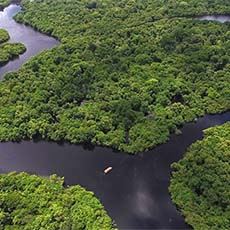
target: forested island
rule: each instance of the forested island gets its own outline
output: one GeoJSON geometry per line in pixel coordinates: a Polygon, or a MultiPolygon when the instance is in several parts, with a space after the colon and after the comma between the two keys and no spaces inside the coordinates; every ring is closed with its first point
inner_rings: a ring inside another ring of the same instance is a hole
{"type": "Polygon", "coordinates": [[[178,205],[185,217],[187,222],[196,229],[228,229],[230,224],[230,217],[229,213],[230,203],[230,183],[229,185],[230,177],[230,122],[223,125],[211,128],[204,131],[204,139],[195,143],[191,146],[183,159],[173,165],[174,171],[171,182],[170,189],[173,201],[178,205]]]}
{"type": "Polygon", "coordinates": [[[0,67],[8,62],[13,59],[17,57],[21,54],[25,52],[26,51],[26,47],[22,44],[18,43],[7,43],[7,42],[10,38],[10,37],[6,30],[0,29],[0,67]]]}
{"type": "Polygon", "coordinates": [[[88,192],[79,186],[74,186],[66,188],[63,187],[63,180],[54,175],[48,178],[44,178],[24,173],[12,173],[8,174],[0,174],[0,229],[9,230],[13,229],[30,230],[65,230],[69,229],[76,230],[90,229],[99,230],[110,230],[114,229],[112,221],[100,203],[94,196],[92,192],[88,192]]]}
{"type": "Polygon", "coordinates": [[[22,23],[28,24],[41,31],[56,37],[63,43],[51,51],[45,52],[30,60],[19,72],[6,75],[4,81],[0,83],[0,137],[1,141],[18,140],[41,137],[45,139],[57,141],[64,140],[74,143],[91,143],[99,145],[108,146],[131,153],[144,151],[166,141],[171,133],[178,129],[181,125],[207,113],[216,113],[228,110],[230,106],[229,99],[229,53],[230,27],[229,23],[224,23],[200,21],[191,17],[211,13],[230,13],[230,4],[229,0],[215,1],[193,0],[185,2],[161,1],[99,1],[74,0],[57,2],[53,0],[35,1],[23,0],[22,4],[24,11],[16,16],[16,20],[22,23]]]}

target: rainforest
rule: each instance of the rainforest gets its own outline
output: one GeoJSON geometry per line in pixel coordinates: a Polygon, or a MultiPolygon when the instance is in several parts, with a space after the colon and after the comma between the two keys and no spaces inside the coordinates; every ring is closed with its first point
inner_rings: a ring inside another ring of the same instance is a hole
{"type": "MultiPolygon", "coordinates": [[[[0,86],[0,229],[42,229],[46,230],[111,229],[142,229],[146,228],[161,229],[193,228],[198,229],[227,229],[230,223],[229,214],[230,197],[228,184],[230,169],[229,155],[230,85],[230,0],[224,0],[105,0],[24,0],[18,1],[0,0],[0,11],[8,10],[3,17],[8,17],[19,25],[56,40],[52,48],[39,50],[32,54],[28,53],[27,43],[15,41],[6,29],[0,27],[0,69],[27,54],[26,59],[17,71],[11,67],[2,73],[0,86]],[[218,20],[218,16],[227,18],[226,22],[218,20]],[[206,17],[214,17],[214,20],[202,20],[206,17]],[[94,191],[99,200],[95,198],[94,194],[86,190],[94,191]],[[15,14],[11,12],[20,5],[15,14]],[[112,171],[106,176],[108,167],[112,171]]],[[[35,42],[44,44],[48,42],[44,36],[35,42]]],[[[15,33],[22,37],[23,33],[15,29],[15,33]]]]}
{"type": "Polygon", "coordinates": [[[96,2],[80,1],[58,1],[46,0],[44,1],[22,1],[23,11],[16,16],[16,20],[22,23],[28,24],[41,31],[59,38],[62,44],[49,52],[45,52],[32,59],[17,72],[8,74],[0,85],[0,139],[4,141],[34,138],[40,136],[44,139],[55,140],[66,140],[72,143],[81,143],[90,142],[94,144],[106,146],[132,153],[143,151],[166,141],[171,133],[184,123],[192,120],[207,113],[216,113],[228,110],[230,105],[229,100],[229,23],[224,24],[209,22],[202,22],[191,18],[191,6],[194,15],[209,12],[227,13],[229,9],[229,1],[222,1],[222,3],[207,5],[201,3],[207,1],[197,1],[202,5],[197,8],[192,0],[188,2],[190,12],[188,18],[184,17],[188,6],[180,5],[166,4],[162,1],[101,1],[96,2]]]}

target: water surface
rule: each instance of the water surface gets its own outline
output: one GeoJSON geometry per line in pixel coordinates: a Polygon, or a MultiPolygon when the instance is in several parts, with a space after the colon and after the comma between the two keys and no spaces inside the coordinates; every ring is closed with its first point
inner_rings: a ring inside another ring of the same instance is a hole
{"type": "Polygon", "coordinates": [[[204,15],[206,16],[197,17],[197,19],[201,20],[216,21],[223,23],[228,22],[230,22],[230,16],[228,15],[204,15]]]}
{"type": "Polygon", "coordinates": [[[26,47],[27,51],[16,59],[1,67],[0,68],[0,79],[2,79],[4,74],[10,71],[14,71],[19,69],[28,59],[46,49],[50,49],[59,44],[57,40],[53,38],[43,34],[36,31],[30,27],[22,24],[17,23],[13,18],[14,15],[21,11],[21,7],[15,4],[11,4],[11,5],[5,8],[4,11],[0,11],[0,28],[7,30],[10,36],[10,43],[16,42],[23,43],[26,47]]]}
{"type": "Polygon", "coordinates": [[[79,184],[94,192],[104,205],[109,214],[115,221],[120,229],[187,229],[190,227],[185,224],[184,219],[171,201],[168,189],[171,171],[170,166],[172,163],[181,159],[186,151],[187,147],[197,140],[202,138],[202,130],[211,126],[218,125],[230,120],[230,111],[221,115],[208,115],[200,119],[195,123],[186,124],[182,130],[182,135],[172,135],[168,143],[158,146],[153,150],[133,156],[124,153],[116,152],[109,148],[95,147],[93,148],[67,144],[60,145],[56,143],[42,141],[37,143],[30,141],[24,141],[20,143],[0,143],[0,172],[20,171],[24,171],[46,176],[54,173],[65,177],[65,181],[67,185],[79,184]],[[114,168],[111,173],[104,175],[103,170],[110,165],[114,168]]]}

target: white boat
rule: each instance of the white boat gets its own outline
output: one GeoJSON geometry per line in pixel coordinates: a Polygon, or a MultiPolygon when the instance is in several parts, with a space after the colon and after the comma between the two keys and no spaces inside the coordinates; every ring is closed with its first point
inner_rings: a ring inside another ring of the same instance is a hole
{"type": "Polygon", "coordinates": [[[108,174],[112,169],[112,167],[107,167],[104,171],[105,174],[108,174]]]}

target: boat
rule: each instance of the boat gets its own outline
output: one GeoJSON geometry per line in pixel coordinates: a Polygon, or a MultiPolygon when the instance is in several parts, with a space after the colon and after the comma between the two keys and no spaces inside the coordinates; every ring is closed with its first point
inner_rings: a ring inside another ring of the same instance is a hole
{"type": "Polygon", "coordinates": [[[108,166],[105,170],[104,168],[104,173],[107,174],[112,171],[112,167],[110,166],[109,168],[108,166]]]}

